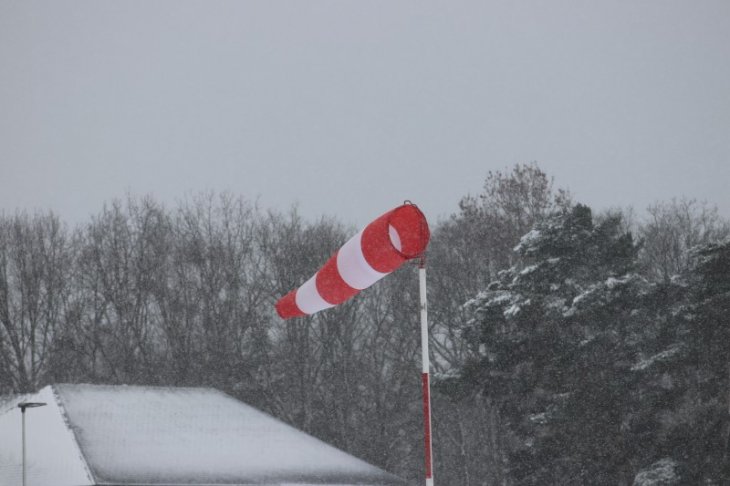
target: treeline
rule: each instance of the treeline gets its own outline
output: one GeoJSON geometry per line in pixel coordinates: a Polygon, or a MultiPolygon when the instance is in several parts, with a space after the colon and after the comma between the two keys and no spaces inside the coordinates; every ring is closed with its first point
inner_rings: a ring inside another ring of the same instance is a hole
{"type": "MultiPolygon", "coordinates": [[[[435,472],[442,485],[586,484],[672,484],[647,482],[663,476],[687,483],[721,484],[728,476],[730,386],[728,380],[730,263],[729,226],[711,206],[681,199],[653,206],[639,222],[628,209],[595,215],[588,208],[574,204],[568,191],[554,188],[552,180],[535,165],[519,165],[508,172],[489,173],[480,196],[464,198],[451,218],[432,224],[433,238],[428,252],[431,343],[436,372],[434,402],[435,472]]],[[[52,382],[211,386],[224,390],[362,458],[419,484],[423,465],[420,406],[418,296],[415,266],[407,266],[347,303],[312,317],[281,321],[272,308],[277,298],[302,283],[355,231],[335,219],[303,220],[294,209],[285,213],[262,210],[245,199],[209,193],[168,208],[149,197],[110,202],[87,224],[70,228],[52,213],[0,215],[0,394],[28,392],[52,382]]]]}

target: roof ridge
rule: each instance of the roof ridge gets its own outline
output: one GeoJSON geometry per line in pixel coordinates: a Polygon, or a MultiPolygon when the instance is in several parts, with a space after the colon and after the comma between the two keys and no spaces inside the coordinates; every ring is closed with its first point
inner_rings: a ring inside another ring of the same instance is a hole
{"type": "Polygon", "coordinates": [[[50,389],[50,393],[58,408],[60,417],[66,429],[70,435],[73,443],[75,445],[77,454],[81,461],[84,470],[89,480],[90,485],[98,483],[87,461],[75,431],[70,423],[63,400],[57,389],[57,385],[53,384],[46,387],[50,389]]]}

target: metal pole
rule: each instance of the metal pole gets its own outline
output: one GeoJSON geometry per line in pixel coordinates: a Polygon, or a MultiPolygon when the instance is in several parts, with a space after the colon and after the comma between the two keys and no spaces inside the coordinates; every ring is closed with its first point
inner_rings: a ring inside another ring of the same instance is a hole
{"type": "Polygon", "coordinates": [[[25,415],[25,407],[21,407],[22,417],[22,486],[26,486],[26,438],[25,415]]]}
{"type": "Polygon", "coordinates": [[[420,306],[421,330],[422,372],[422,382],[424,425],[425,464],[426,474],[426,486],[434,486],[432,462],[433,463],[432,447],[431,416],[430,386],[428,338],[427,297],[425,258],[422,257],[419,268],[419,284],[420,306]]]}

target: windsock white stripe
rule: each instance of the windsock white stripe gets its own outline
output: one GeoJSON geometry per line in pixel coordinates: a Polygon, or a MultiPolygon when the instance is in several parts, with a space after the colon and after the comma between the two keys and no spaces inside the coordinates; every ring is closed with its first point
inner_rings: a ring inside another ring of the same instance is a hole
{"type": "Polygon", "coordinates": [[[303,313],[311,314],[327,308],[334,307],[335,304],[330,304],[321,297],[316,287],[316,274],[306,282],[297,290],[295,298],[296,304],[303,313]]]}
{"type": "Polygon", "coordinates": [[[361,240],[363,231],[359,231],[354,237],[347,241],[339,251],[337,255],[337,271],[346,284],[355,289],[359,290],[363,290],[382,278],[388,274],[375,271],[366,260],[362,251],[361,240]]]}

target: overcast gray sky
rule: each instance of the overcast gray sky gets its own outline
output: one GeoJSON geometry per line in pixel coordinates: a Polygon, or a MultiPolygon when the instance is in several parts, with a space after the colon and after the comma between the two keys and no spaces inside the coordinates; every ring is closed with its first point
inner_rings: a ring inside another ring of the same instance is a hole
{"type": "Polygon", "coordinates": [[[360,225],[407,198],[417,202],[431,218],[451,213],[463,195],[479,192],[487,171],[535,160],[581,201],[598,208],[629,205],[642,209],[653,201],[684,195],[709,200],[730,216],[730,1],[429,1],[68,1],[0,0],[0,210],[51,208],[73,223],[84,221],[112,197],[150,193],[170,205],[191,191],[226,190],[260,200],[262,206],[284,208],[297,201],[306,217],[330,214],[360,225]]]}

